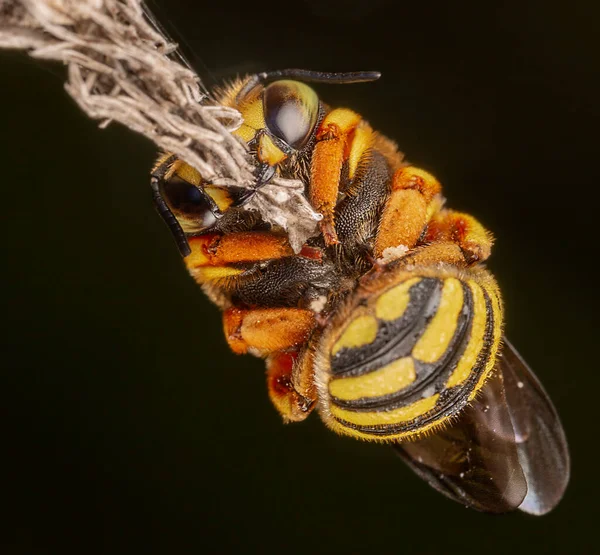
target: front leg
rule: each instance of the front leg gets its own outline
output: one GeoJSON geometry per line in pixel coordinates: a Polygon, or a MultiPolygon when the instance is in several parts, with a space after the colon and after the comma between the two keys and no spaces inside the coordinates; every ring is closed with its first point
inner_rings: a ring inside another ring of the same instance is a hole
{"type": "Polygon", "coordinates": [[[294,254],[286,237],[264,232],[255,232],[251,231],[223,235],[219,234],[209,234],[193,237],[188,240],[191,252],[184,260],[192,276],[201,284],[241,274],[243,270],[233,265],[237,265],[281,258],[289,256],[294,254]]]}
{"type": "Polygon", "coordinates": [[[314,209],[322,214],[323,218],[320,225],[327,246],[339,243],[338,237],[335,229],[334,212],[338,199],[339,185],[343,163],[347,156],[346,152],[349,140],[349,136],[359,125],[361,118],[358,114],[346,109],[337,109],[332,111],[324,118],[317,132],[317,141],[312,156],[309,195],[311,203],[314,209]]]}

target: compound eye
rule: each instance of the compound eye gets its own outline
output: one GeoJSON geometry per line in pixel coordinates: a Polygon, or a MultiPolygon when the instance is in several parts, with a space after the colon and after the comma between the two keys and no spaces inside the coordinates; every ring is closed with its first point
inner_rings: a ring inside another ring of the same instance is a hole
{"type": "Polygon", "coordinates": [[[300,82],[288,80],[281,80],[268,85],[264,91],[263,102],[265,121],[268,128],[272,133],[294,149],[298,150],[306,144],[317,122],[319,109],[319,100],[313,89],[300,82]]]}
{"type": "Polygon", "coordinates": [[[162,196],[186,233],[193,233],[202,231],[211,228],[217,222],[216,209],[212,204],[206,194],[199,188],[176,176],[162,184],[162,196]]]}

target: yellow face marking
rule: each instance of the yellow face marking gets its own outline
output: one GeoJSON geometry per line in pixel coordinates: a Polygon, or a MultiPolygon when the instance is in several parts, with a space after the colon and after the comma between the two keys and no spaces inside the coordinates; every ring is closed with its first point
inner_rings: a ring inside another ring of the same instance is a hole
{"type": "Polygon", "coordinates": [[[210,185],[206,185],[203,190],[212,198],[219,209],[222,212],[226,211],[231,205],[233,202],[226,189],[210,185]]]}
{"type": "Polygon", "coordinates": [[[418,278],[412,278],[382,294],[378,299],[376,303],[376,316],[383,320],[392,321],[401,317],[406,309],[410,300],[409,291],[410,287],[421,280],[418,278]]]}
{"type": "Polygon", "coordinates": [[[259,140],[258,155],[258,159],[262,162],[274,166],[278,164],[286,158],[286,156],[273,142],[270,137],[266,135],[262,135],[259,140]]]}
{"type": "Polygon", "coordinates": [[[410,357],[404,357],[391,363],[380,369],[361,376],[345,378],[333,379],[329,384],[329,391],[331,395],[343,400],[354,400],[366,397],[375,397],[392,393],[399,391],[403,389],[415,380],[416,376],[413,359],[410,357]]]}
{"type": "Polygon", "coordinates": [[[265,127],[264,113],[262,100],[260,97],[244,105],[239,108],[245,121],[233,134],[238,136],[247,143],[254,138],[256,131],[265,127]]]}
{"type": "Polygon", "coordinates": [[[446,384],[447,388],[455,386],[464,382],[469,376],[484,345],[484,337],[487,319],[485,298],[479,285],[471,281],[468,284],[472,292],[473,304],[473,316],[470,339],[464,352],[451,376],[446,384]]]}
{"type": "Polygon", "coordinates": [[[189,165],[179,160],[180,163],[174,173],[185,181],[193,185],[198,186],[201,184],[202,179],[200,173],[196,169],[189,165]]]}
{"type": "Polygon", "coordinates": [[[398,424],[410,421],[430,411],[436,404],[439,394],[417,401],[413,404],[390,411],[370,412],[357,412],[341,409],[332,404],[331,408],[331,413],[334,417],[359,426],[384,425],[398,424]]]}
{"type": "Polygon", "coordinates": [[[377,320],[372,315],[363,315],[356,318],[346,327],[343,333],[333,347],[332,352],[333,356],[343,348],[355,348],[372,343],[375,339],[377,334],[378,328],[377,320]]]}
{"type": "Polygon", "coordinates": [[[373,144],[374,136],[372,129],[367,124],[360,124],[355,131],[354,137],[352,142],[348,160],[349,178],[353,179],[359,163],[364,154],[370,150],[373,144]]]}
{"type": "Polygon", "coordinates": [[[458,318],[463,306],[463,293],[460,281],[455,278],[449,278],[444,281],[439,307],[436,313],[412,351],[412,355],[419,360],[426,363],[434,363],[445,353],[456,329],[458,318]]]}

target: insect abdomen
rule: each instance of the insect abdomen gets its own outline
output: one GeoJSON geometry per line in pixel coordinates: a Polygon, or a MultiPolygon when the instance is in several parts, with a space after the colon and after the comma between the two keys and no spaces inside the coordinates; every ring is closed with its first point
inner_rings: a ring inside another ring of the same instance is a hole
{"type": "Polygon", "coordinates": [[[316,378],[319,389],[321,414],[327,424],[340,433],[375,440],[398,440],[419,434],[442,424],[457,413],[471,400],[487,378],[494,365],[501,334],[502,311],[497,284],[486,271],[478,269],[460,273],[452,267],[425,268],[410,270],[385,270],[381,276],[360,287],[352,297],[351,305],[344,308],[325,333],[320,346],[316,369],[316,378]]]}

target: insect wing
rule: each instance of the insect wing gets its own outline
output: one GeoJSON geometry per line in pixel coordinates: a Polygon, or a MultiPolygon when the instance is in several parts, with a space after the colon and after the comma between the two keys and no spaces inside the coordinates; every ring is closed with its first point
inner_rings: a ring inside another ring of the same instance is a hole
{"type": "Polygon", "coordinates": [[[511,344],[505,339],[503,354],[499,362],[504,378],[507,401],[510,411],[520,463],[527,481],[528,492],[519,509],[533,515],[542,515],[552,510],[561,499],[568,484],[570,473],[570,458],[565,434],[556,410],[538,379],[511,344]]]}
{"type": "Polygon", "coordinates": [[[502,373],[495,373],[482,389],[476,400],[464,410],[454,424],[434,435],[411,442],[394,445],[395,450],[414,472],[436,489],[448,497],[463,504],[484,512],[502,513],[517,509],[526,497],[527,483],[520,462],[510,415],[507,409],[502,373]]]}
{"type": "Polygon", "coordinates": [[[503,354],[498,360],[493,377],[486,383],[477,399],[462,413],[456,423],[435,435],[409,443],[394,446],[397,453],[417,474],[437,490],[456,501],[481,511],[499,513],[519,509],[537,516],[549,512],[560,500],[567,485],[569,473],[569,457],[565,436],[556,411],[538,380],[510,343],[505,340],[503,354]]]}

